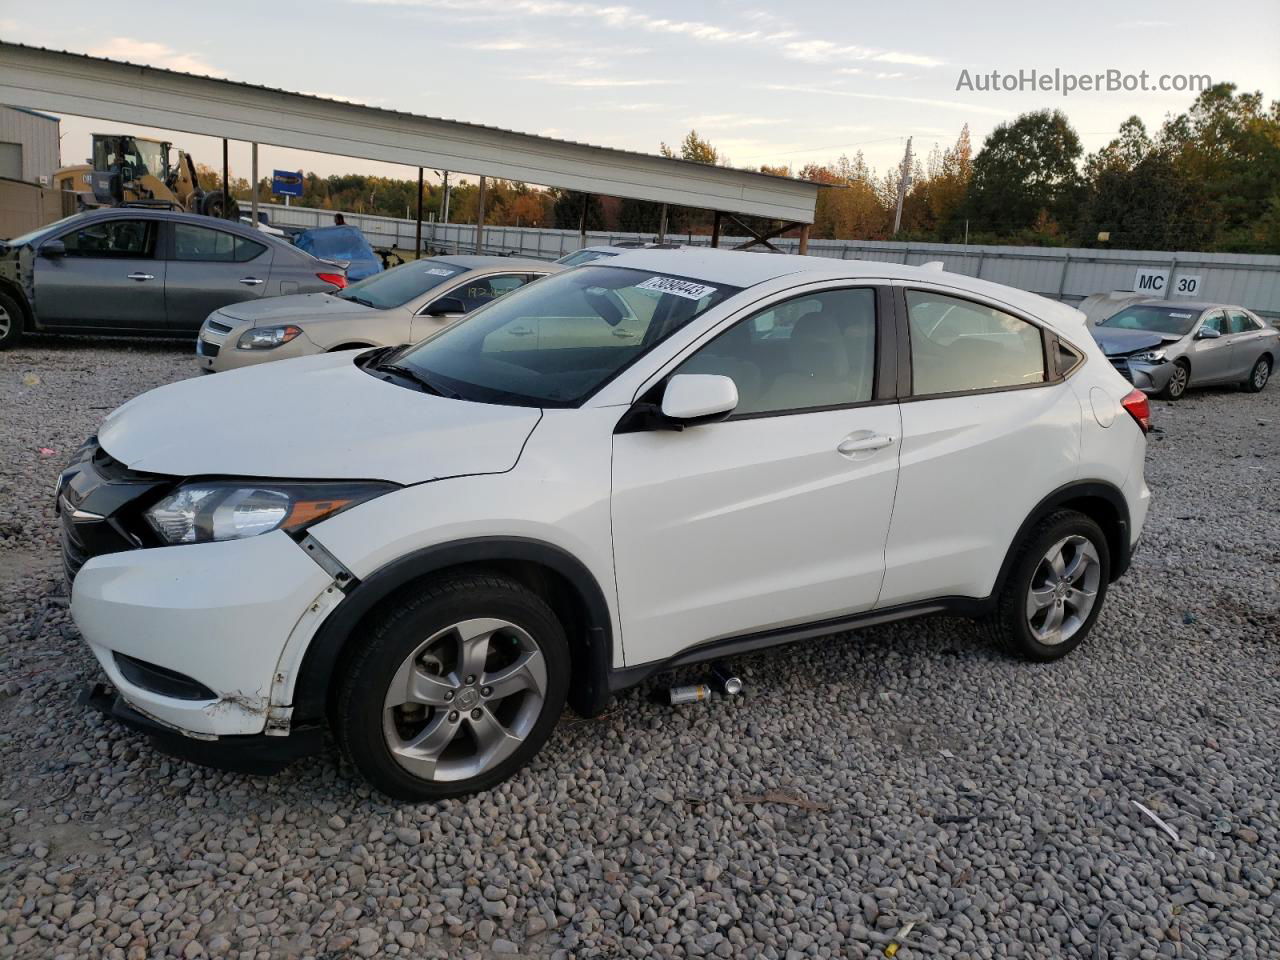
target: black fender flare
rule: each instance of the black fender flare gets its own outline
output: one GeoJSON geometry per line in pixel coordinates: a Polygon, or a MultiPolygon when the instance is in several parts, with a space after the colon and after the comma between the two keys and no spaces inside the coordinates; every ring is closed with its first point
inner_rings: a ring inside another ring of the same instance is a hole
{"type": "Polygon", "coordinates": [[[1058,488],[1045,497],[1033,508],[1020,526],[1009,546],[992,591],[992,596],[998,596],[1010,572],[1018,549],[1036,523],[1054,509],[1082,499],[1103,500],[1114,512],[1112,523],[1100,523],[1107,536],[1110,555],[1110,580],[1114,583],[1127,569],[1131,559],[1132,550],[1130,542],[1130,517],[1128,503],[1121,489],[1109,481],[1093,479],[1073,481],[1058,488]]]}
{"type": "Polygon", "coordinates": [[[326,719],[331,678],[349,636],[366,615],[395,591],[420,578],[450,567],[515,561],[541,566],[561,576],[577,594],[585,615],[585,636],[569,638],[575,654],[575,675],[569,699],[577,712],[589,716],[599,713],[609,700],[608,677],[612,664],[612,624],[605,593],[587,567],[564,549],[532,538],[496,537],[471,538],[430,546],[399,557],[356,583],[321,625],[307,646],[292,693],[294,724],[326,719]]]}

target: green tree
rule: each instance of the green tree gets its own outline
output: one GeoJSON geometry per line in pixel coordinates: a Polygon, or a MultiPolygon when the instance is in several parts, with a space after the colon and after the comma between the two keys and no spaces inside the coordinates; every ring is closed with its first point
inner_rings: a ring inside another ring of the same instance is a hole
{"type": "Polygon", "coordinates": [[[1056,110],[1043,110],[1020,115],[1014,122],[999,124],[986,139],[973,164],[966,209],[980,230],[1010,239],[1026,239],[1028,234],[1037,234],[1037,224],[1063,221],[1069,217],[1071,203],[1080,199],[1080,178],[1075,164],[1083,151],[1078,137],[1063,112],[1056,110]]]}

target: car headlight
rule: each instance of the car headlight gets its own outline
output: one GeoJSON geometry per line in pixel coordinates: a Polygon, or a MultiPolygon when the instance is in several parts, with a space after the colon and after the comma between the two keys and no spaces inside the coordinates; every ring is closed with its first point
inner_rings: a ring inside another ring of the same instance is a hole
{"type": "Polygon", "coordinates": [[[1130,356],[1129,360],[1146,363],[1160,363],[1165,361],[1167,353],[1163,350],[1156,350],[1137,353],[1130,356]]]}
{"type": "Polygon", "coordinates": [[[176,489],[145,512],[146,521],[165,544],[187,544],[247,538],[279,529],[295,531],[397,488],[394,484],[366,482],[291,483],[228,481],[193,482],[176,489]]]}
{"type": "Polygon", "coordinates": [[[240,336],[237,343],[237,349],[271,349],[287,343],[301,335],[302,331],[300,327],[290,324],[250,329],[240,336]]]}

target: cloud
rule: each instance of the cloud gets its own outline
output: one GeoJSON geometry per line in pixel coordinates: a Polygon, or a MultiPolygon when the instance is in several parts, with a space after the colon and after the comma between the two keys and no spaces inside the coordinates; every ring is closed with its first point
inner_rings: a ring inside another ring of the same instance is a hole
{"type": "Polygon", "coordinates": [[[695,129],[729,129],[752,126],[772,126],[792,123],[789,118],[770,118],[730,113],[689,116],[683,121],[695,129]]]}
{"type": "Polygon", "coordinates": [[[779,18],[764,11],[750,11],[734,20],[750,28],[744,29],[700,21],[659,17],[624,4],[599,5],[568,0],[351,0],[368,5],[421,8],[453,14],[492,16],[496,15],[589,20],[594,25],[682,37],[715,45],[742,44],[760,46],[781,44],[784,57],[812,63],[828,63],[838,59],[875,59],[884,62],[930,67],[941,65],[944,61],[920,54],[883,50],[804,37],[779,18]]]}
{"type": "Polygon", "coordinates": [[[878,62],[912,66],[931,67],[943,65],[945,61],[925,56],[895,51],[889,51],[874,55],[871,59],[878,62]]]}
{"type": "Polygon", "coordinates": [[[783,52],[787,58],[807,63],[824,64],[842,60],[872,61],[895,64],[929,67],[942,65],[945,61],[929,56],[898,51],[883,51],[858,45],[842,44],[820,39],[792,40],[784,45],[783,52]]]}
{"type": "Polygon", "coordinates": [[[760,89],[781,92],[836,96],[848,98],[907,103],[1005,117],[1009,115],[1009,110],[965,102],[895,95],[858,92],[828,87],[794,84],[765,84],[760,89]]]}
{"type": "Polygon", "coordinates": [[[127,61],[137,64],[215,77],[227,77],[226,72],[214,67],[195,53],[178,51],[161,43],[126,37],[114,37],[88,51],[89,55],[127,61]]]}
{"type": "Polygon", "coordinates": [[[624,88],[669,85],[675,81],[648,78],[638,79],[628,79],[598,76],[572,76],[561,74],[544,74],[526,75],[523,79],[528,81],[548,83],[553,85],[586,88],[624,88]]]}

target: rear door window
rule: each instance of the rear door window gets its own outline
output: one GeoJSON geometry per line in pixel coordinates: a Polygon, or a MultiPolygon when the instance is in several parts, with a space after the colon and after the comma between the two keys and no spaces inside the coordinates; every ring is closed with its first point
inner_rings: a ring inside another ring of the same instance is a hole
{"type": "Polygon", "coordinates": [[[184,223],[174,223],[174,259],[179,261],[234,262],[238,259],[236,253],[236,243],[239,238],[232,234],[222,231],[184,223]]]}
{"type": "Polygon", "coordinates": [[[913,394],[920,396],[968,392],[1043,383],[1046,379],[1043,335],[1035,325],[990,306],[929,291],[908,290],[906,294],[911,344],[913,394]]]}

